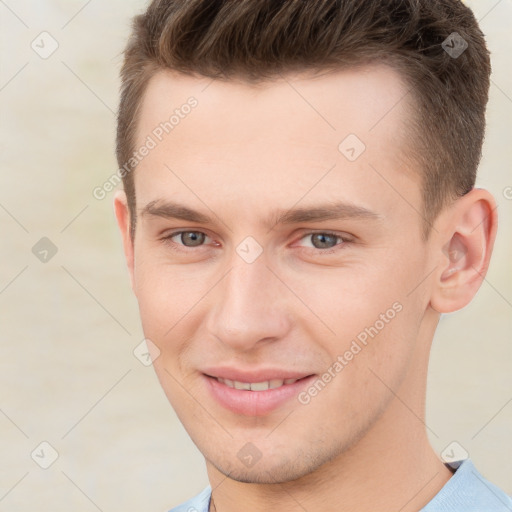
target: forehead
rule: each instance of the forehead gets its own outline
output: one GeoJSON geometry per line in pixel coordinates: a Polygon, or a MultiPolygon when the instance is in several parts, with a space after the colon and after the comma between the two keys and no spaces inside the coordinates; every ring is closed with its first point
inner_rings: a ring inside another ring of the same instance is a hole
{"type": "Polygon", "coordinates": [[[253,85],[235,80],[223,81],[185,75],[168,70],[158,72],[149,82],[141,107],[137,133],[137,149],[151,140],[152,149],[139,165],[135,174],[137,197],[153,201],[158,187],[172,191],[171,180],[183,190],[220,193],[232,192],[229,199],[234,201],[236,194],[252,191],[261,198],[273,191],[272,199],[286,203],[286,195],[296,195],[307,190],[330,169],[336,168],[323,182],[324,189],[343,184],[342,195],[355,197],[372,182],[377,187],[382,184],[382,175],[401,174],[396,179],[417,182],[415,174],[407,171],[403,150],[407,145],[407,123],[411,109],[411,97],[399,74],[388,66],[373,65],[314,75],[308,73],[283,75],[273,80],[253,85]],[[178,176],[186,176],[186,182],[178,183],[178,176]]]}
{"type": "MultiPolygon", "coordinates": [[[[170,118],[170,114],[183,107],[191,97],[196,99],[200,108],[194,109],[194,122],[197,127],[204,128],[204,135],[214,136],[220,127],[227,131],[231,128],[236,128],[235,132],[230,134],[240,141],[245,137],[264,136],[281,130],[286,123],[286,136],[304,134],[311,137],[313,130],[305,130],[305,124],[310,124],[319,139],[328,143],[331,139],[335,141],[349,129],[363,138],[372,132],[384,134],[400,129],[407,116],[410,99],[408,88],[397,71],[386,65],[373,64],[354,68],[314,74],[308,72],[280,75],[271,80],[250,84],[239,79],[223,81],[202,77],[193,77],[169,70],[161,70],[151,78],[143,98],[138,130],[139,136],[149,133],[157,124],[170,118]],[[245,112],[251,117],[242,117],[245,112]]],[[[184,139],[180,143],[187,142],[196,146],[196,141],[188,141],[184,139]]],[[[172,136],[179,136],[179,129],[172,136]]]]}

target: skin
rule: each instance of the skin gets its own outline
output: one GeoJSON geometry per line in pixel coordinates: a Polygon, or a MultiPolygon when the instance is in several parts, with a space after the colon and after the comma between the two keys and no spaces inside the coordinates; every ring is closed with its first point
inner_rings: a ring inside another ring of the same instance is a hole
{"type": "Polygon", "coordinates": [[[138,301],[144,335],[154,343],[154,368],[166,395],[194,443],[204,456],[218,512],[252,511],[418,511],[436,495],[452,474],[429,444],[425,419],[426,379],[430,347],[440,314],[458,310],[470,302],[486,274],[498,224],[493,196],[478,188],[447,206],[436,219],[429,239],[422,240],[421,169],[404,158],[412,101],[399,75],[388,67],[375,66],[320,74],[290,74],[257,86],[235,81],[223,82],[162,71],[153,77],[145,94],[138,126],[138,147],[153,130],[192,95],[199,105],[141,161],[135,172],[137,219],[135,240],[131,239],[125,192],[118,191],[113,202],[134,292],[138,301]],[[213,364],[247,368],[278,367],[322,375],[351,345],[352,341],[398,301],[403,309],[306,405],[294,399],[271,413],[258,417],[234,414],[208,397],[200,370],[213,364]],[[329,201],[341,201],[371,210],[377,216],[335,219],[289,225],[267,225],[271,210],[310,206],[329,201]],[[212,225],[141,213],[146,204],[170,199],[214,217],[212,225]],[[352,163],[337,148],[350,132],[363,141],[367,149],[352,163]],[[250,235],[264,251],[250,264],[237,255],[236,247],[250,235]],[[243,464],[236,453],[250,441],[262,456],[251,468],[243,464]],[[207,234],[198,244],[178,236],[166,241],[164,237],[183,229],[207,234]],[[336,238],[315,239],[311,232],[332,232],[348,241],[336,238]]]}

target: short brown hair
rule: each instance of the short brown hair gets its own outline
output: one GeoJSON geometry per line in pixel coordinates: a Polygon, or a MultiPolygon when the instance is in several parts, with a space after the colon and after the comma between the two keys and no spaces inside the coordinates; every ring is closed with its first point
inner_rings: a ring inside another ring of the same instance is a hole
{"type": "MultiPolygon", "coordinates": [[[[285,72],[334,70],[375,62],[386,62],[399,72],[410,88],[415,107],[410,153],[423,171],[422,183],[424,235],[428,236],[432,222],[448,200],[464,195],[474,187],[485,131],[485,115],[491,71],[490,59],[483,35],[471,10],[458,0],[152,0],[145,13],[134,17],[132,34],[127,45],[121,74],[122,84],[117,133],[117,157],[120,168],[126,166],[133,154],[139,113],[143,95],[150,78],[160,69],[171,69],[185,74],[226,80],[237,78],[251,83],[274,78],[285,72]],[[449,51],[454,44],[454,31],[459,41],[468,44],[460,56],[449,51]]],[[[127,195],[133,239],[136,219],[133,167],[123,174],[123,184],[127,195]]]]}

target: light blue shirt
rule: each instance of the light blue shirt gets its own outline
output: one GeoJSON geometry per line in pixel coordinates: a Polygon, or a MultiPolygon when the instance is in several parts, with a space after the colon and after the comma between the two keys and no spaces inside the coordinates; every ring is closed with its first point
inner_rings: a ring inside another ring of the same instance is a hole
{"type": "MultiPolygon", "coordinates": [[[[456,471],[435,497],[424,507],[419,512],[512,512],[512,497],[484,478],[473,465],[472,461],[468,458],[450,464],[456,471]]],[[[211,494],[211,486],[209,485],[198,495],[177,507],[173,508],[168,512],[208,512],[211,494]]]]}

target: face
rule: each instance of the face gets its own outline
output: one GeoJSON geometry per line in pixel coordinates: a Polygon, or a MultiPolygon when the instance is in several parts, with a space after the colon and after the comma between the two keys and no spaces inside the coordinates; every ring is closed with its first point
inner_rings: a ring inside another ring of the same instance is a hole
{"type": "Polygon", "coordinates": [[[384,382],[394,390],[411,377],[407,370],[416,353],[429,299],[424,279],[430,270],[428,245],[422,239],[420,175],[402,156],[407,143],[406,121],[411,107],[398,74],[385,67],[375,66],[315,76],[296,75],[254,86],[236,82],[219,82],[160,71],[150,82],[142,106],[137,145],[151,147],[134,172],[138,217],[133,251],[132,284],[138,300],[145,337],[151,341],[155,369],[165,393],[194,443],[214,467],[234,480],[264,483],[289,481],[310,473],[366,436],[392,399],[384,382]],[[230,381],[249,383],[269,382],[248,390],[230,381]]]}

